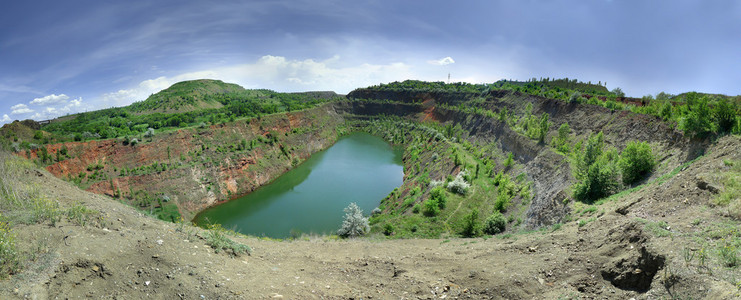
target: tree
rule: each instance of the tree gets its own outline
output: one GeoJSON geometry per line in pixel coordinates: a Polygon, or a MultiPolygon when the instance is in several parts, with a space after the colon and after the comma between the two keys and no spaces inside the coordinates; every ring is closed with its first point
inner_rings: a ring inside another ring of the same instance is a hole
{"type": "Polygon", "coordinates": [[[364,217],[362,210],[358,207],[356,203],[351,203],[348,207],[344,209],[345,215],[341,228],[338,231],[338,235],[345,238],[350,237],[355,237],[363,235],[370,230],[368,218],[364,217]]]}
{"type": "Polygon", "coordinates": [[[639,180],[649,173],[653,171],[656,163],[652,154],[652,150],[649,144],[645,142],[639,142],[633,141],[628,143],[628,144],[621,154],[619,165],[622,172],[622,179],[624,184],[631,184],[639,180]]]}
{"type": "Polygon", "coordinates": [[[550,126],[550,123],[548,122],[549,116],[547,113],[543,113],[541,116],[540,122],[538,139],[540,143],[543,143],[546,135],[550,126]]]}
{"type": "Polygon", "coordinates": [[[478,209],[473,209],[470,214],[466,215],[464,218],[464,226],[462,234],[465,237],[473,237],[477,235],[479,231],[478,220],[478,209]]]}
{"type": "MultiPolygon", "coordinates": [[[[711,118],[711,114],[706,97],[702,97],[698,100],[692,100],[695,104],[689,107],[691,110],[684,119],[681,126],[685,133],[697,137],[703,137],[714,130],[711,118]]],[[[688,106],[690,105],[689,102],[692,97],[688,96],[688,106]]]]}
{"type": "Polygon", "coordinates": [[[618,97],[623,98],[621,97],[625,97],[625,93],[623,92],[621,88],[617,87],[611,91],[611,92],[618,97]]]}
{"type": "Polygon", "coordinates": [[[720,99],[713,109],[713,114],[714,122],[719,133],[723,133],[730,132],[736,124],[736,111],[733,104],[728,102],[726,99],[720,99]]]}

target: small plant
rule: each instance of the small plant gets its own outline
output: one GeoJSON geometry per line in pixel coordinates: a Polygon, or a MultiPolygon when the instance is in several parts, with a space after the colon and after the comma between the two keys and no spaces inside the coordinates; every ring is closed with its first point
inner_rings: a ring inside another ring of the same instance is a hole
{"type": "Polygon", "coordinates": [[[206,234],[206,244],[213,248],[216,253],[218,253],[223,250],[227,250],[233,255],[237,255],[245,253],[249,255],[251,252],[251,248],[245,245],[235,242],[227,237],[228,230],[224,229],[219,223],[214,225],[210,225],[206,234]]]}
{"type": "Polygon", "coordinates": [[[691,262],[696,254],[694,250],[690,249],[691,248],[684,247],[682,250],[682,254],[685,261],[685,263],[691,263],[691,262]]]}
{"type": "Polygon", "coordinates": [[[506,226],[506,219],[499,211],[495,211],[492,215],[487,218],[483,231],[487,234],[491,234],[491,235],[500,233],[504,231],[506,226]]]}
{"type": "Polygon", "coordinates": [[[66,214],[68,219],[81,226],[85,226],[90,218],[90,215],[95,214],[97,211],[91,210],[86,207],[81,203],[77,203],[68,209],[67,208],[66,214]]]}
{"type": "Polygon", "coordinates": [[[9,223],[0,215],[0,279],[3,279],[12,274],[20,270],[20,257],[16,247],[16,241],[15,234],[13,233],[9,223]]]}
{"type": "Polygon", "coordinates": [[[384,229],[383,231],[384,235],[389,236],[390,236],[394,233],[395,229],[393,225],[394,224],[388,223],[384,225],[384,229]]]}
{"type": "Polygon", "coordinates": [[[507,155],[507,157],[503,164],[503,165],[506,171],[507,170],[512,167],[513,163],[514,165],[513,155],[510,151],[507,155]]]}
{"type": "Polygon", "coordinates": [[[464,226],[462,234],[465,237],[473,237],[477,236],[479,232],[478,217],[478,209],[474,209],[469,214],[464,217],[464,226]]]}
{"type": "Polygon", "coordinates": [[[415,213],[415,214],[420,212],[421,210],[421,205],[418,203],[413,206],[413,213],[415,213]]]}
{"type": "Polygon", "coordinates": [[[429,217],[433,217],[439,214],[440,210],[439,206],[440,206],[437,200],[432,198],[427,200],[424,203],[424,214],[429,217]]]}
{"type": "Polygon", "coordinates": [[[465,171],[460,171],[457,175],[454,180],[448,183],[447,187],[451,192],[456,193],[462,195],[466,195],[467,192],[470,187],[470,185],[464,178],[466,175],[465,171]]]}
{"type": "Polygon", "coordinates": [[[727,240],[723,239],[721,244],[718,249],[718,254],[721,262],[724,266],[733,268],[739,265],[740,260],[738,255],[738,251],[735,245],[727,240]]]}
{"type": "Polygon", "coordinates": [[[341,228],[338,231],[338,235],[344,238],[361,236],[368,232],[370,229],[368,218],[364,217],[361,209],[357,205],[356,203],[351,203],[348,207],[344,209],[345,215],[341,228]]]}

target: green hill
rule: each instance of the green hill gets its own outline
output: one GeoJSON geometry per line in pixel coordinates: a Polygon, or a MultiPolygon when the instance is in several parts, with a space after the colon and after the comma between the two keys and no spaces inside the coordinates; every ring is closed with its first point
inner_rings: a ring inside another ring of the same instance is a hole
{"type": "Polygon", "coordinates": [[[220,108],[224,106],[216,99],[232,93],[245,92],[246,90],[239,85],[228,83],[218,80],[201,79],[197,80],[179,82],[174,84],[170,87],[150,96],[144,101],[134,103],[129,106],[132,112],[141,113],[149,113],[158,112],[167,113],[192,111],[201,109],[220,108]]]}

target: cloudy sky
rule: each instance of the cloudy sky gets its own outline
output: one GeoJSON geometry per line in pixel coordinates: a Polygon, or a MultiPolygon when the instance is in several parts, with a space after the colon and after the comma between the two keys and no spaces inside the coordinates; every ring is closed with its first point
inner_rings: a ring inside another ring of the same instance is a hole
{"type": "Polygon", "coordinates": [[[609,89],[620,87],[630,96],[692,90],[733,95],[741,94],[741,1],[624,1],[618,0],[556,1],[411,1],[387,0],[367,1],[281,0],[259,1],[28,1],[4,2],[0,15],[0,123],[29,118],[40,120],[76,112],[130,104],[184,79],[211,78],[237,83],[247,88],[265,88],[281,91],[332,90],[345,94],[357,87],[405,79],[446,80],[449,72],[452,81],[493,82],[502,79],[527,79],[533,77],[565,77],[607,82],[609,89]]]}

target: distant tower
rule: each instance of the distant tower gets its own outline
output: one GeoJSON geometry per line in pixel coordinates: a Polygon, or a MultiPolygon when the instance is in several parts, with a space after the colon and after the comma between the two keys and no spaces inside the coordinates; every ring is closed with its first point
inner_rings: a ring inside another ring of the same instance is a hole
{"type": "Polygon", "coordinates": [[[448,83],[450,83],[450,72],[448,75],[448,83]]]}

